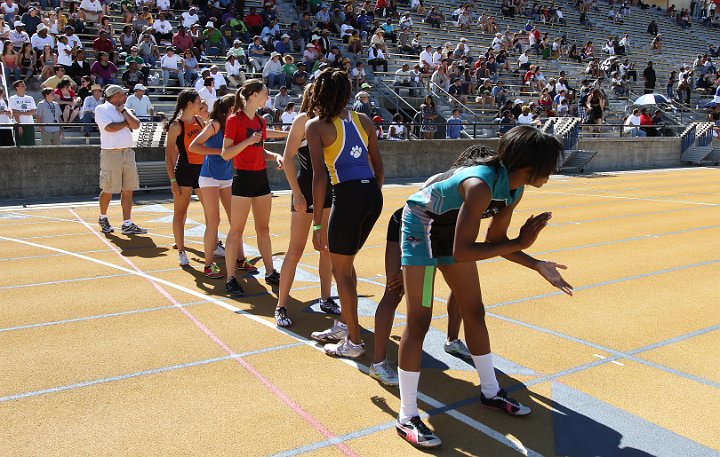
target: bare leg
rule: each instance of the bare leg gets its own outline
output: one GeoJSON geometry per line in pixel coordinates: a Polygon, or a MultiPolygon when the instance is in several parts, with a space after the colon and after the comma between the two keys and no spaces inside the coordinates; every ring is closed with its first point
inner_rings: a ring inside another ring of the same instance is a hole
{"type": "Polygon", "coordinates": [[[203,190],[204,199],[203,204],[205,219],[204,248],[205,266],[207,267],[213,263],[213,254],[214,250],[217,245],[217,238],[218,228],[220,221],[219,204],[220,192],[219,187],[205,187],[203,190]]]}
{"type": "Polygon", "coordinates": [[[453,341],[459,338],[459,332],[462,321],[462,316],[459,309],[457,302],[455,299],[453,294],[451,293],[449,297],[447,306],[448,308],[448,319],[447,340],[448,342],[453,341]]]}
{"type": "MultiPolygon", "coordinates": [[[[121,206],[124,220],[131,220],[131,213],[133,201],[132,199],[133,195],[133,190],[122,190],[121,193],[121,206]]],[[[111,199],[111,194],[106,194],[109,195],[111,199]]],[[[107,205],[105,209],[107,210],[107,205]]],[[[108,201],[109,204],[109,198],[108,201]]]]}
{"type": "Polygon", "coordinates": [[[277,308],[286,307],[290,292],[295,276],[297,266],[304,251],[308,238],[308,232],[312,223],[312,213],[291,212],[290,240],[289,244],[281,269],[280,282],[279,286],[277,308]]]}
{"type": "Polygon", "coordinates": [[[432,307],[423,306],[423,293],[433,294],[434,290],[434,284],[430,291],[423,291],[425,283],[426,267],[422,266],[405,266],[403,270],[405,294],[407,306],[407,324],[403,333],[399,349],[399,367],[403,370],[409,372],[419,372],[421,367],[422,351],[422,345],[426,334],[429,328],[432,316],[432,307]]]}
{"type": "MultiPolygon", "coordinates": [[[[380,363],[384,361],[387,355],[387,348],[396,309],[402,297],[403,291],[402,286],[390,289],[386,286],[383,296],[378,305],[375,316],[375,328],[374,332],[375,340],[373,363],[380,363]]],[[[402,274],[400,263],[401,252],[399,243],[389,241],[386,246],[385,255],[385,274],[388,281],[397,276],[402,274]]]]}
{"type": "Polygon", "coordinates": [[[184,242],[184,228],[187,215],[187,211],[190,203],[192,192],[192,187],[181,186],[179,189],[179,194],[173,201],[174,206],[173,221],[173,232],[174,238],[178,251],[182,251],[185,249],[184,242]]]}
{"type": "Polygon", "coordinates": [[[358,314],[357,279],[355,270],[353,265],[355,256],[352,256],[330,253],[331,258],[333,273],[337,285],[339,297],[342,305],[341,310],[341,315],[343,322],[348,325],[349,338],[352,343],[357,344],[361,343],[360,329],[358,319],[358,314]]]}
{"type": "Polygon", "coordinates": [[[108,192],[101,192],[99,196],[99,200],[100,212],[101,215],[107,215],[107,211],[112,198],[112,193],[108,192]]]}
{"type": "Polygon", "coordinates": [[[235,262],[237,258],[238,246],[242,241],[242,237],[250,210],[252,203],[252,199],[247,197],[233,196],[231,202],[231,227],[227,238],[226,249],[226,255],[225,260],[228,279],[234,275],[235,269],[235,262]]]}
{"type": "Polygon", "coordinates": [[[265,268],[267,275],[271,274],[274,270],[272,255],[272,249],[269,226],[272,204],[272,198],[270,194],[266,194],[268,195],[252,198],[252,208],[258,246],[265,268]]]}

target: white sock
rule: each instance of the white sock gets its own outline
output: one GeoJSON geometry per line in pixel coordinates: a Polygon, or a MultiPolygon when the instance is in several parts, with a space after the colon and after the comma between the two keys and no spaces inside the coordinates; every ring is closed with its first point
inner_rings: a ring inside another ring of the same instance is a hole
{"type": "Polygon", "coordinates": [[[372,366],[377,369],[377,368],[381,368],[384,364],[386,362],[382,361],[384,362],[374,363],[372,363],[372,366]]]}
{"type": "Polygon", "coordinates": [[[347,325],[344,323],[337,320],[334,320],[334,326],[337,327],[343,328],[347,328],[347,325]]]}
{"type": "Polygon", "coordinates": [[[108,219],[108,216],[105,214],[100,214],[100,216],[99,217],[103,219],[108,219]]]}
{"type": "Polygon", "coordinates": [[[492,352],[484,355],[472,355],[473,361],[480,378],[481,390],[484,396],[488,398],[492,398],[499,392],[500,388],[495,373],[492,358],[492,352]]]}
{"type": "Polygon", "coordinates": [[[131,225],[132,223],[133,222],[129,219],[124,221],[123,221],[122,225],[125,226],[131,225]]]}
{"type": "Polygon", "coordinates": [[[417,396],[420,372],[412,372],[403,370],[398,367],[399,386],[401,401],[401,406],[398,419],[400,423],[405,423],[414,417],[419,415],[417,404],[417,396]]]}

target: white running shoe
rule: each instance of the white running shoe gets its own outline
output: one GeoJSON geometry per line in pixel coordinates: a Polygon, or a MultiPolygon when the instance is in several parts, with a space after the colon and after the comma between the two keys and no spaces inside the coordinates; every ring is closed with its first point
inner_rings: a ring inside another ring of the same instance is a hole
{"type": "Polygon", "coordinates": [[[222,241],[218,241],[217,247],[215,249],[213,253],[214,257],[223,258],[225,257],[225,249],[223,244],[222,241]]]}
{"type": "Polygon", "coordinates": [[[369,374],[371,377],[381,382],[382,384],[390,386],[399,386],[399,380],[397,372],[393,369],[388,361],[384,360],[381,364],[370,364],[369,374]]]}
{"type": "Polygon", "coordinates": [[[325,353],[330,356],[354,359],[362,357],[365,353],[364,344],[357,345],[351,342],[347,336],[340,341],[336,343],[325,344],[324,349],[325,353]]]}
{"type": "Polygon", "coordinates": [[[181,251],[178,251],[179,264],[182,268],[189,265],[189,261],[186,253],[184,250],[180,250],[181,251]]]}
{"type": "Polygon", "coordinates": [[[333,326],[330,328],[320,332],[314,332],[310,335],[313,339],[322,343],[333,343],[342,340],[348,336],[348,330],[346,324],[343,323],[336,320],[333,321],[333,326]]]}
{"type": "Polygon", "coordinates": [[[405,423],[396,422],[396,430],[398,435],[410,443],[418,447],[428,448],[440,446],[442,442],[424,423],[419,416],[415,416],[405,423]]]}
{"type": "Polygon", "coordinates": [[[444,349],[446,353],[468,359],[472,357],[469,350],[463,341],[459,339],[456,339],[450,342],[446,342],[444,345],[444,349]]]}

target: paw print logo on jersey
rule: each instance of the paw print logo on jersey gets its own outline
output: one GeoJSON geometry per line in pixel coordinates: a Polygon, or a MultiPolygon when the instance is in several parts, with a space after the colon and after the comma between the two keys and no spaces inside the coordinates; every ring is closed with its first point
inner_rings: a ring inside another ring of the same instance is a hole
{"type": "Polygon", "coordinates": [[[350,154],[352,157],[357,159],[358,158],[362,155],[362,149],[361,147],[356,145],[357,146],[352,147],[350,154]]]}

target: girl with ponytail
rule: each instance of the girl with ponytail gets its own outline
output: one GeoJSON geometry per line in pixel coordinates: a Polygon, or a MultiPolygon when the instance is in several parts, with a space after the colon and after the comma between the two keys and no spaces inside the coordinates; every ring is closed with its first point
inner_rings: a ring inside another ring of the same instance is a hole
{"type": "MultiPolygon", "coordinates": [[[[266,138],[286,138],[288,132],[267,129],[264,120],[257,113],[258,109],[264,107],[269,97],[267,88],[260,79],[249,79],[237,91],[235,97],[235,112],[227,118],[221,156],[226,160],[233,159],[235,170],[232,185],[231,212],[231,226],[226,245],[226,264],[228,279],[225,289],[233,296],[243,296],[244,291],[234,274],[236,257],[242,241],[242,237],[250,210],[253,214],[258,246],[266,272],[265,280],[268,285],[279,285],[280,274],[274,269],[269,224],[271,209],[271,195],[265,160],[274,160],[277,164],[278,168],[282,168],[283,161],[282,156],[265,150],[263,144],[266,138]]],[[[242,266],[248,261],[244,260],[242,266]]]]}
{"type": "Polygon", "coordinates": [[[165,158],[168,175],[170,179],[174,205],[173,224],[173,232],[176,246],[178,250],[179,264],[184,267],[189,265],[184,244],[184,227],[193,189],[201,199],[198,180],[204,156],[193,152],[190,146],[193,139],[200,133],[204,126],[202,121],[198,116],[201,109],[201,100],[197,92],[191,89],[184,89],[179,95],[174,112],[168,124],[168,128],[165,158]]]}

